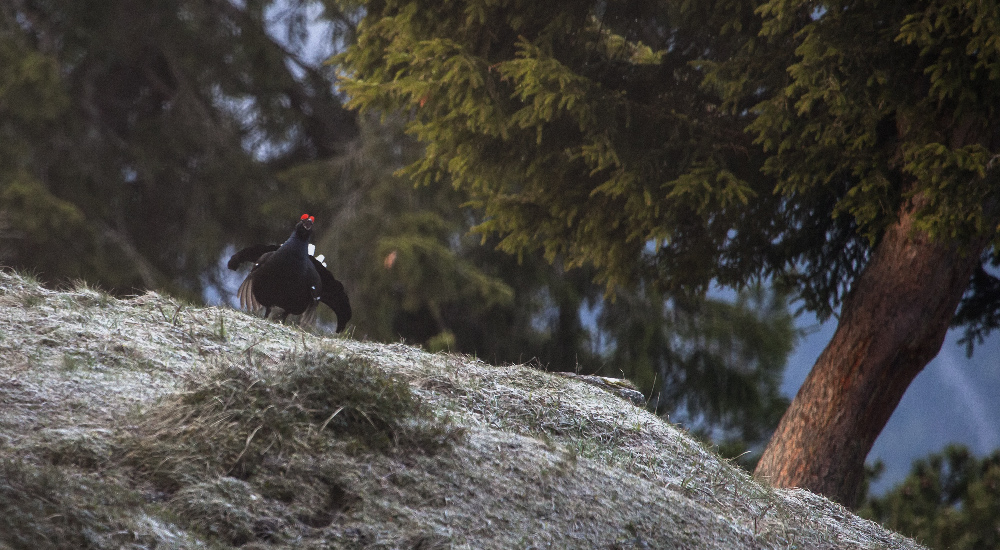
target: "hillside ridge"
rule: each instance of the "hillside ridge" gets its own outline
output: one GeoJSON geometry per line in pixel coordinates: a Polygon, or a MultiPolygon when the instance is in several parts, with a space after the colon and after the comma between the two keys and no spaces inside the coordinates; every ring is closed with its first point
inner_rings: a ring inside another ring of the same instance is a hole
{"type": "Polygon", "coordinates": [[[924,547],[804,490],[778,490],[757,482],[661,418],[593,384],[520,365],[495,366],[461,355],[428,353],[406,345],[365,342],[272,323],[229,308],[194,306],[154,292],[122,300],[82,284],[59,290],[46,289],[29,276],[0,269],[0,548],[424,548],[713,548],[906,549],[924,547]]]}

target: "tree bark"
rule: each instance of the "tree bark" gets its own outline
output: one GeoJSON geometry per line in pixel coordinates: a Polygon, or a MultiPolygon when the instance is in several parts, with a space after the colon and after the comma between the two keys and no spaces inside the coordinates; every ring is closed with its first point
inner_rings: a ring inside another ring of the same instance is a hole
{"type": "Polygon", "coordinates": [[[755,476],[779,487],[800,487],[821,494],[849,507],[855,506],[863,476],[864,461],[873,444],[897,406],[909,384],[940,349],[951,320],[986,243],[968,243],[964,249],[953,243],[931,240],[926,233],[913,229],[914,207],[907,207],[897,223],[888,229],[843,303],[837,332],[819,358],[779,424],[756,469],[755,476]]]}

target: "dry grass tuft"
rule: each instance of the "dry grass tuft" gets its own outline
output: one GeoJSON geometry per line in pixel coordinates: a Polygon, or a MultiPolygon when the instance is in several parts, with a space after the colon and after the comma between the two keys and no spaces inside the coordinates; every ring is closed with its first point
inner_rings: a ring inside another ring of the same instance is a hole
{"type": "Polygon", "coordinates": [[[189,381],[186,390],[171,396],[142,417],[127,444],[129,462],[141,471],[153,476],[161,488],[170,492],[185,484],[224,475],[248,480],[268,457],[278,460],[285,456],[339,445],[357,452],[433,452],[461,433],[434,418],[432,410],[414,397],[407,383],[389,377],[365,358],[324,351],[289,356],[272,366],[255,362],[225,362],[189,381]]]}
{"type": "Polygon", "coordinates": [[[520,366],[495,367],[467,357],[427,353],[407,346],[364,343],[272,323],[230,309],[197,307],[153,292],[122,301],[83,284],[55,292],[20,274],[0,269],[0,549],[327,548],[505,549],[510,548],[904,549],[922,547],[807,491],[777,490],[757,482],[657,416],[593,384],[520,366]]]}

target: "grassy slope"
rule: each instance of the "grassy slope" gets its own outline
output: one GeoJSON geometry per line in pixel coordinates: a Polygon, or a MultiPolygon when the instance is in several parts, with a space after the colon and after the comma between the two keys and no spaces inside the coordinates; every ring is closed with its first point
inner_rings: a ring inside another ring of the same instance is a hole
{"type": "Polygon", "coordinates": [[[804,490],[776,490],[757,483],[661,419],[594,386],[522,366],[495,367],[469,358],[317,335],[227,309],[194,307],[154,293],[122,301],[83,286],[63,291],[46,290],[22,275],[0,270],[0,548],[497,548],[920,548],[915,544],[804,490]]]}

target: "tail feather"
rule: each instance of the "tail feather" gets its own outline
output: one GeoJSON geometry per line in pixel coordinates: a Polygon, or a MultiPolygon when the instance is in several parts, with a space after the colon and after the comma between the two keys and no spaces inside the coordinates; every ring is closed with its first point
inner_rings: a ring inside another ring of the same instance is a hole
{"type": "Polygon", "coordinates": [[[301,315],[299,319],[300,326],[310,326],[314,324],[316,319],[317,311],[317,307],[314,303],[308,307],[301,315]]]}
{"type": "Polygon", "coordinates": [[[239,287],[237,294],[239,298],[241,309],[247,310],[255,312],[261,308],[261,304],[256,299],[253,295],[253,285],[252,278],[248,276],[239,287]]]}

